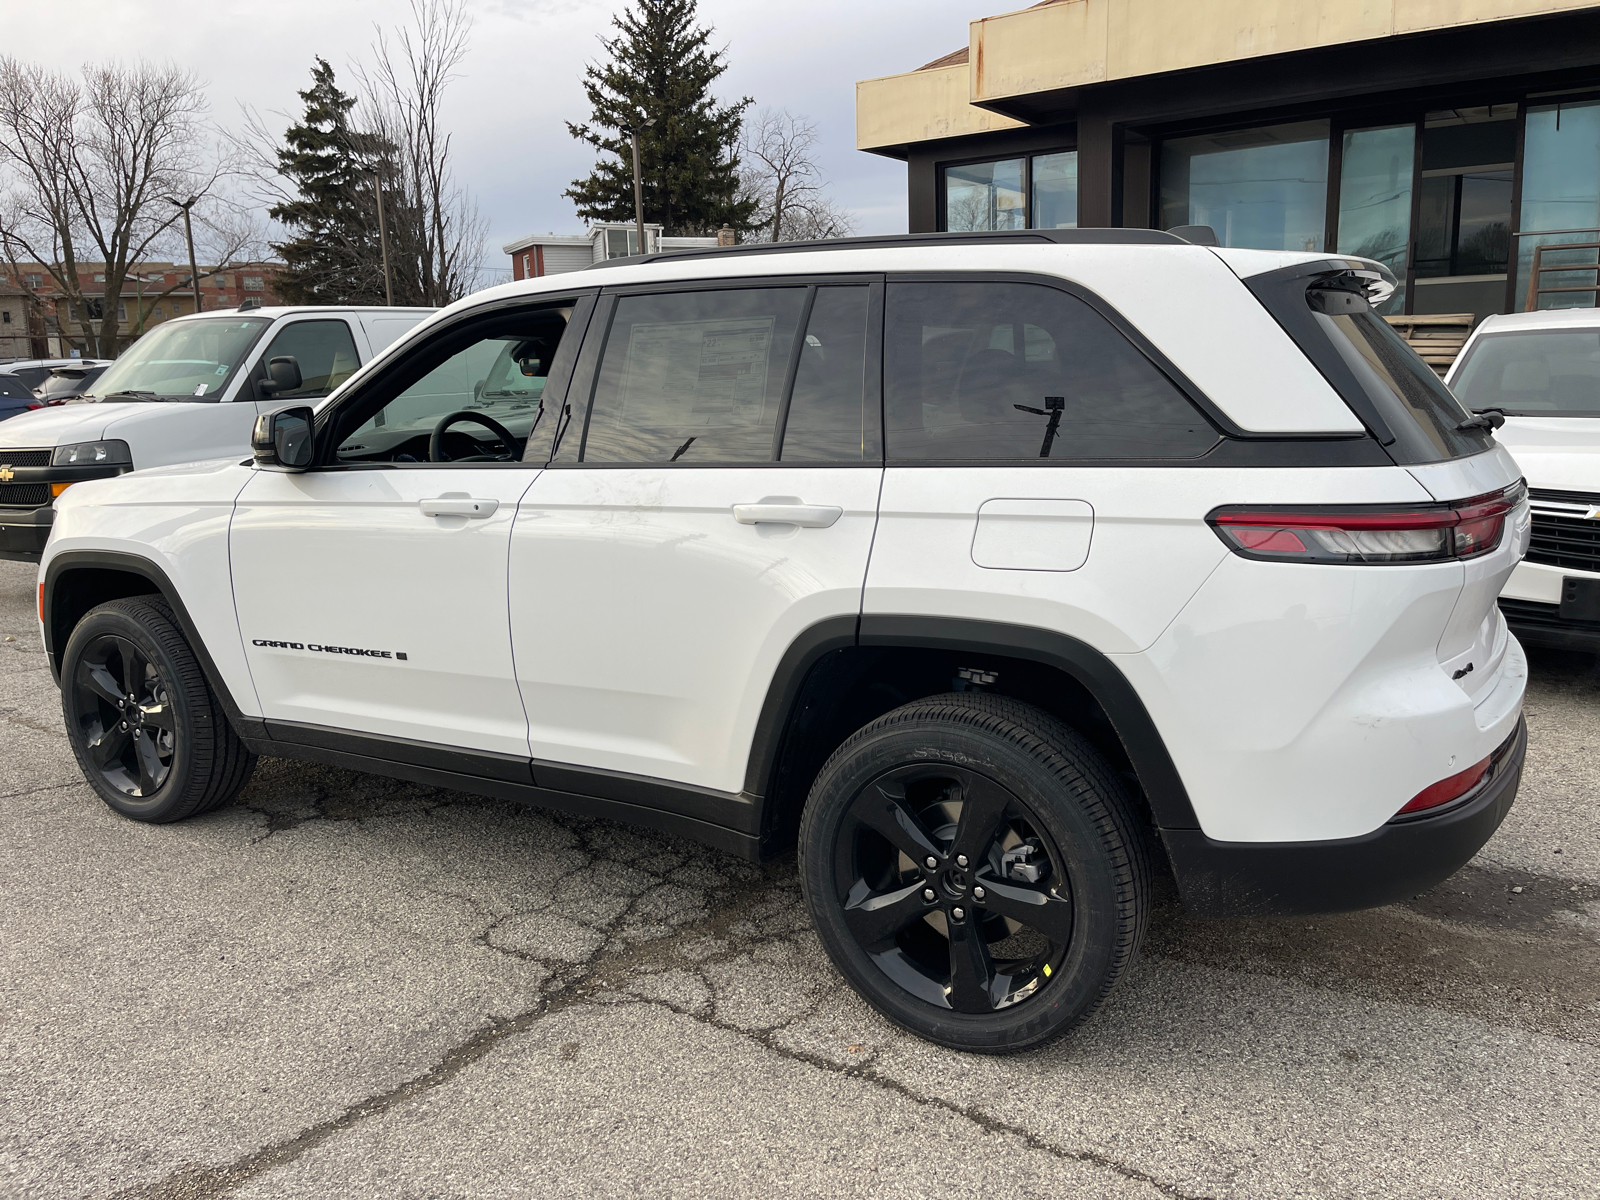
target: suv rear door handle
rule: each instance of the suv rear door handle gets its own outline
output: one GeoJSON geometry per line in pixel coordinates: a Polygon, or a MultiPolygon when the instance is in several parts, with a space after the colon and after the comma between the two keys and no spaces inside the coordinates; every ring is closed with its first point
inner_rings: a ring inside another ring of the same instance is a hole
{"type": "Polygon", "coordinates": [[[423,515],[432,517],[445,516],[458,516],[470,518],[487,518],[495,513],[499,505],[498,499],[483,499],[455,496],[419,500],[419,507],[423,515]]]}
{"type": "Polygon", "coordinates": [[[841,507],[811,505],[796,503],[761,503],[733,505],[733,514],[736,521],[742,524],[775,523],[788,524],[808,528],[829,528],[841,517],[843,511],[841,507]]]}

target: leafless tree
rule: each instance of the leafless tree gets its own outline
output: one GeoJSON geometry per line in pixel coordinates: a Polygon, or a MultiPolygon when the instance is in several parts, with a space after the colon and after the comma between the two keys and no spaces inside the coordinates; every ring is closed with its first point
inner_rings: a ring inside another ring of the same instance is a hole
{"type": "Polygon", "coordinates": [[[781,109],[762,108],[744,124],[739,153],[745,165],[741,173],[741,192],[756,201],[762,241],[783,241],[847,237],[854,229],[852,218],[826,195],[827,182],[813,156],[819,135],[814,122],[781,109]]]}
{"type": "Polygon", "coordinates": [[[156,244],[172,238],[179,211],[168,199],[210,195],[229,165],[204,155],[206,105],[194,74],[171,65],[88,65],[78,78],[0,56],[0,174],[6,189],[0,207],[0,244],[9,259],[24,258],[44,265],[62,298],[70,303],[89,354],[114,355],[122,342],[117,302],[131,270],[156,244]],[[104,281],[99,295],[85,295],[78,267],[91,262],[103,263],[104,281]]]}
{"type": "Polygon", "coordinates": [[[487,225],[467,191],[456,181],[451,157],[452,139],[441,118],[442,100],[466,53],[471,21],[464,0],[411,0],[413,27],[386,32],[380,28],[372,48],[373,64],[356,69],[364,97],[359,113],[363,128],[391,149],[384,181],[392,260],[400,269],[396,283],[412,283],[410,303],[443,306],[475,289],[487,225]]]}

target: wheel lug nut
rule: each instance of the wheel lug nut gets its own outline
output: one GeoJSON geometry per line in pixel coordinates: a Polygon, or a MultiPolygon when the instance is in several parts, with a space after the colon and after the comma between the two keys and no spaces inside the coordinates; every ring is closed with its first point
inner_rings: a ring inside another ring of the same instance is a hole
{"type": "Polygon", "coordinates": [[[925,866],[930,869],[934,869],[938,866],[938,861],[935,857],[930,855],[925,860],[925,866]]]}
{"type": "Polygon", "coordinates": [[[957,920],[963,920],[965,916],[965,910],[960,907],[952,908],[952,916],[957,920]]]}
{"type": "Polygon", "coordinates": [[[978,886],[973,889],[973,894],[975,898],[981,900],[985,898],[986,892],[982,886],[978,886]]]}
{"type": "Polygon", "coordinates": [[[923,892],[923,898],[927,901],[931,901],[935,900],[936,896],[934,889],[930,888],[926,888],[923,892]]]}
{"type": "Polygon", "coordinates": [[[963,868],[967,867],[969,863],[968,857],[964,855],[957,855],[957,864],[963,868]]]}

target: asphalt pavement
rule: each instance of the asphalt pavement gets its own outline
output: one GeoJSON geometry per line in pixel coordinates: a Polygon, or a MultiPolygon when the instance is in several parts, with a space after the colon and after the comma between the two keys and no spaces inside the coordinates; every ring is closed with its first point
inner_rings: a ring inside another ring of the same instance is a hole
{"type": "Polygon", "coordinates": [[[1521,794],[1505,826],[1463,873],[1411,903],[1354,915],[1284,922],[1194,922],[1165,890],[1140,961],[1090,1024],[1046,1050],[1004,1059],[950,1053],[895,1030],[859,1001],[830,966],[806,918],[791,859],[761,868],[647,831],[301,763],[264,759],[237,804],[184,824],[151,827],[115,816],[84,785],[63,736],[59,700],[37,637],[32,567],[0,562],[0,1196],[38,1198],[380,1197],[422,1200],[492,1197],[1597,1197],[1600,1189],[1600,671],[1588,656],[1534,655],[1528,707],[1532,751],[1521,794]]]}

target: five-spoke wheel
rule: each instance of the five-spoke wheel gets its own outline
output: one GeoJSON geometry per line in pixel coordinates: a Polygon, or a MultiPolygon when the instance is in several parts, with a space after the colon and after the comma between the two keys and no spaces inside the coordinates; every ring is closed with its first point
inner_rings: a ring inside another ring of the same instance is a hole
{"type": "Polygon", "coordinates": [[[1079,735],[1044,712],[1008,698],[969,693],[935,697],[894,711],[858,732],[835,753],[816,780],[802,823],[802,879],[814,918],[833,961],[867,999],[893,1020],[935,1041],[965,1049],[998,1052],[1025,1049],[1059,1035],[1089,1015],[1132,957],[1146,921],[1148,865],[1129,799],[1104,759],[1079,735]]]}
{"type": "Polygon", "coordinates": [[[81,649],[70,681],[69,696],[89,760],[107,785],[130,797],[148,799],[156,793],[170,774],[178,735],[166,685],[147,654],[126,637],[103,633],[81,649]]]}

